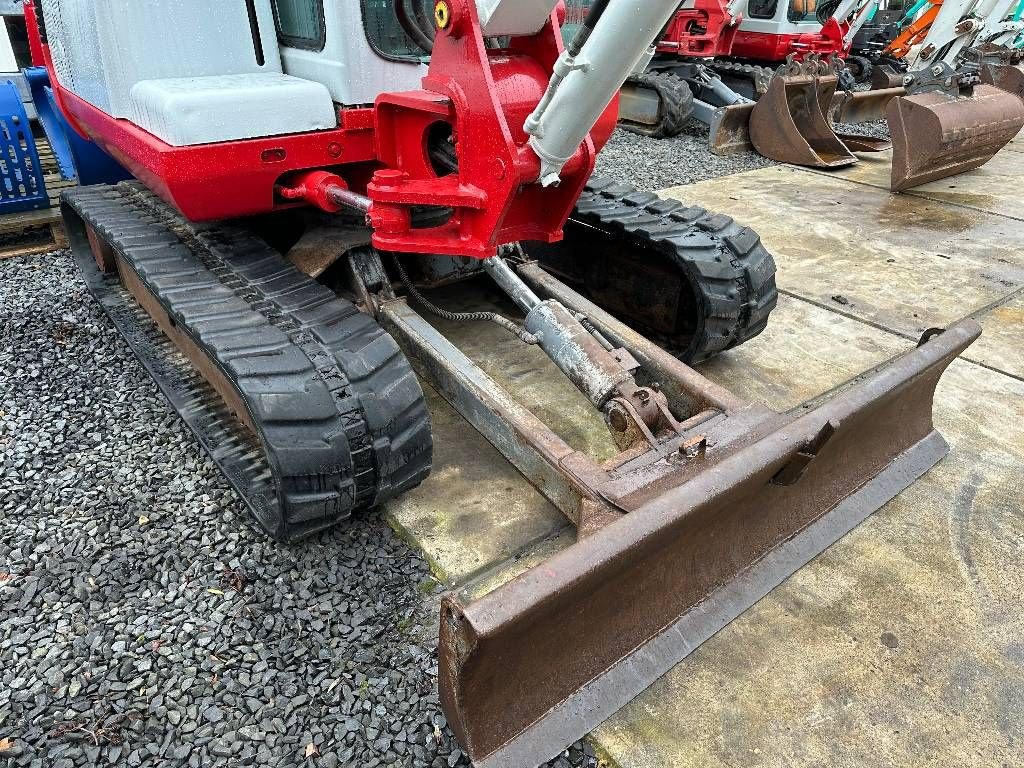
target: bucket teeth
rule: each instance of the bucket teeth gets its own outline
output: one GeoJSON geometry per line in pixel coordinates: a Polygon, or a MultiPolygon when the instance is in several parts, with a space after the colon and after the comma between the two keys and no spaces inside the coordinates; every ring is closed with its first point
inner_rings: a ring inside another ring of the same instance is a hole
{"type": "Polygon", "coordinates": [[[838,70],[835,62],[826,62],[810,55],[801,64],[790,59],[772,79],[767,92],[757,103],[751,114],[749,131],[752,143],[760,154],[775,161],[812,167],[835,168],[848,166],[857,162],[856,158],[834,131],[827,115],[838,85],[838,70]]]}
{"type": "Polygon", "coordinates": [[[981,167],[1018,134],[1024,125],[1024,100],[991,85],[983,84],[974,86],[972,95],[967,96],[936,90],[919,93],[894,99],[887,108],[887,117],[894,147],[891,181],[891,191],[898,192],[981,167]]]}

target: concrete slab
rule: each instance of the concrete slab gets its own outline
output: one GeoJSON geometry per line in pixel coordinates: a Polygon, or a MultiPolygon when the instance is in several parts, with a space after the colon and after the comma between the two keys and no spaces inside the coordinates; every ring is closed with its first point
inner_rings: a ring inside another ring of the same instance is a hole
{"type": "Polygon", "coordinates": [[[1024,131],[1021,131],[1007,146],[1007,148],[1013,151],[1024,152],[1024,131]]]}
{"type": "Polygon", "coordinates": [[[912,346],[905,340],[862,323],[839,315],[797,298],[783,295],[767,329],[758,337],[737,349],[699,366],[702,374],[748,401],[761,402],[780,412],[789,410],[842,384],[912,346]]]}
{"type": "MultiPolygon", "coordinates": [[[[1020,203],[1020,179],[1024,177],[1024,159],[1020,150],[1024,148],[1024,143],[1017,145],[1011,144],[1015,151],[1001,151],[988,163],[980,168],[960,175],[939,180],[908,190],[905,194],[986,211],[1024,220],[1024,207],[1020,203]]],[[[874,186],[889,192],[892,152],[858,154],[859,164],[834,171],[818,171],[825,175],[874,186]]]]}
{"type": "Polygon", "coordinates": [[[937,402],[938,424],[953,446],[952,456],[705,645],[593,735],[611,764],[624,768],[713,767],[932,765],[954,768],[1021,765],[1020,727],[1024,719],[1024,560],[1024,518],[1021,514],[1024,460],[1024,382],[960,361],[942,382],[937,402]]]}
{"type": "Polygon", "coordinates": [[[970,359],[1024,380],[1024,296],[1019,296],[1013,300],[981,315],[977,319],[982,323],[984,330],[983,336],[968,351],[966,356],[970,359]]]}
{"type": "Polygon", "coordinates": [[[779,264],[779,287],[827,307],[914,338],[930,327],[944,325],[996,303],[1024,286],[1024,226],[1005,217],[906,195],[894,196],[872,186],[795,168],[778,166],[669,190],[663,194],[735,216],[759,232],[779,264]]]}
{"type": "Polygon", "coordinates": [[[449,587],[460,584],[506,560],[533,543],[553,534],[568,524],[563,515],[545,499],[467,422],[448,405],[432,388],[425,387],[433,422],[434,446],[434,471],[424,484],[387,504],[386,515],[391,525],[426,557],[436,577],[449,587]]]}

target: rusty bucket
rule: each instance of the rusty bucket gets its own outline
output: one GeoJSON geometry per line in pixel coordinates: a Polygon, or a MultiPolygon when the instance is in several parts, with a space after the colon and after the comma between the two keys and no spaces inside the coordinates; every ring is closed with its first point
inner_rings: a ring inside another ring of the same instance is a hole
{"type": "Polygon", "coordinates": [[[1024,100],[1024,65],[1002,64],[985,64],[981,71],[982,82],[1013,94],[1024,100]]]}
{"type": "Polygon", "coordinates": [[[758,101],[751,113],[749,127],[751,142],[760,154],[775,161],[812,167],[833,168],[848,166],[857,162],[856,158],[834,131],[827,115],[838,85],[838,69],[834,62],[827,62],[809,55],[801,64],[791,57],[771,80],[767,93],[758,101]]]}
{"type": "Polygon", "coordinates": [[[911,87],[909,95],[894,99],[888,104],[887,117],[894,147],[891,181],[891,190],[897,192],[981,167],[1018,134],[1024,125],[1024,101],[1012,94],[988,84],[960,86],[953,74],[953,87],[943,87],[916,92],[911,87]]]}
{"type": "Polygon", "coordinates": [[[709,145],[713,153],[719,155],[729,155],[753,150],[750,138],[749,128],[750,116],[755,106],[754,102],[717,107],[712,114],[709,126],[709,145]]]}

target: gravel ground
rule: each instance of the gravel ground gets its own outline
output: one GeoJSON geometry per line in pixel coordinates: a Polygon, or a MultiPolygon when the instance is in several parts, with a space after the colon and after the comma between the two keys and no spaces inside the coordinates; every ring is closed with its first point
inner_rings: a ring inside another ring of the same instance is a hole
{"type": "Polygon", "coordinates": [[[834,123],[835,131],[842,133],[849,133],[865,135],[877,138],[890,139],[890,132],[887,120],[882,120],[854,124],[834,123]]]}
{"type": "Polygon", "coordinates": [[[615,131],[609,143],[599,156],[596,173],[630,183],[642,190],[655,191],[773,165],[773,162],[751,151],[727,156],[718,156],[711,153],[708,147],[708,132],[706,126],[691,119],[684,133],[671,139],[651,139],[619,129],[615,131]]]}
{"type": "MultiPolygon", "coordinates": [[[[0,261],[0,622],[0,765],[63,768],[91,765],[164,766],[468,766],[446,726],[436,695],[436,589],[426,565],[375,514],[300,546],[277,546],[255,531],[238,499],[169,408],[105,316],[89,297],[67,254],[0,261]]],[[[589,748],[578,744],[551,765],[561,768],[598,765],[589,748]]]]}

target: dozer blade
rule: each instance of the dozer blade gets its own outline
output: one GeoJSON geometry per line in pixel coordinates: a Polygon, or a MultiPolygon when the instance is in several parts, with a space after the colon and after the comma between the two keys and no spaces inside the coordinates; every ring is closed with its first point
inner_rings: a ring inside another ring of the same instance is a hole
{"type": "Polygon", "coordinates": [[[1024,65],[1002,64],[985,64],[981,71],[982,82],[996,87],[1004,91],[1011,93],[1024,100],[1024,65]]]}
{"type": "Polygon", "coordinates": [[[814,407],[765,419],[713,459],[714,447],[696,467],[680,465],[613,498],[628,513],[477,601],[450,595],[443,604],[440,632],[440,681],[442,701],[450,724],[478,767],[536,766],[607,719],[700,645],[922,475],[945,455],[949,448],[932,424],[933,391],[947,365],[981,334],[977,322],[965,321],[923,342],[919,348],[863,377],[814,407]]]}
{"type": "Polygon", "coordinates": [[[952,95],[943,91],[929,91],[894,99],[887,108],[887,117],[894,148],[891,181],[891,191],[898,192],[939,179],[959,174],[982,166],[1019,133],[1024,124],[1024,102],[1016,96],[991,85],[976,85],[971,96],[952,95]]]}
{"type": "Polygon", "coordinates": [[[831,106],[838,82],[838,75],[829,64],[809,56],[802,64],[790,61],[772,78],[767,92],[755,105],[750,117],[749,130],[752,143],[760,154],[772,160],[811,167],[838,168],[856,163],[857,159],[836,135],[826,115],[825,109],[831,106]]]}

